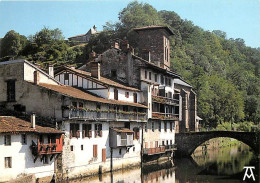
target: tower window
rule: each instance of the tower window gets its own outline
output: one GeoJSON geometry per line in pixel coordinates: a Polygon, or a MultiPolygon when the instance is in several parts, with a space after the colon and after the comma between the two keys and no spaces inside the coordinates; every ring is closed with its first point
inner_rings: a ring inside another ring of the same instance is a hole
{"type": "Polygon", "coordinates": [[[8,80],[7,83],[7,101],[11,102],[15,101],[15,80],[8,80]]]}
{"type": "Polygon", "coordinates": [[[117,76],[117,71],[115,70],[111,70],[111,77],[112,77],[116,78],[117,76]]]}

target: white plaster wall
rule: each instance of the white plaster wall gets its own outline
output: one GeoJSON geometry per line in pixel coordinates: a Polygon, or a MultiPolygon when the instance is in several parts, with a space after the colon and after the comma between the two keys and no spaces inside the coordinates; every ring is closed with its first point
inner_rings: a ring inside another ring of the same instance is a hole
{"type": "MultiPolygon", "coordinates": [[[[133,94],[136,93],[137,93],[137,102],[140,103],[141,103],[141,92],[136,92],[129,90],[128,90],[117,88],[118,90],[118,100],[126,102],[134,102],[134,99],[133,94]],[[125,97],[125,92],[129,92],[129,98],[125,97]]],[[[109,99],[113,100],[114,98],[114,87],[109,87],[109,95],[108,99],[109,99]]]]}
{"type": "Polygon", "coordinates": [[[175,131],[174,126],[175,128],[175,124],[174,122],[172,123],[173,127],[173,129],[174,130],[170,131],[170,124],[171,123],[167,122],[167,130],[165,133],[164,126],[164,122],[161,123],[162,130],[161,128],[160,138],[161,142],[164,141],[165,141],[165,145],[166,144],[166,140],[168,140],[170,146],[170,140],[172,140],[172,144],[176,143],[175,142],[175,131]]]}
{"type": "MultiPolygon", "coordinates": [[[[64,122],[63,123],[62,127],[65,132],[65,136],[63,150],[63,157],[64,173],[67,173],[68,178],[75,177],[81,174],[86,174],[97,173],[100,166],[102,166],[104,170],[102,171],[109,171],[110,167],[110,158],[109,135],[109,127],[123,127],[124,123],[115,122],[111,124],[104,122],[97,122],[102,124],[102,137],[94,137],[94,130],[96,122],[83,122],[69,120],[64,122]],[[80,124],[80,138],[69,138],[70,122],[76,123],[80,124]],[[85,123],[92,124],[92,138],[82,138],[82,124],[85,123]],[[94,143],[98,145],[98,158],[93,158],[93,147],[94,143]],[[106,162],[102,162],[102,150],[104,147],[106,150],[106,162]],[[73,151],[69,150],[71,145],[73,145],[73,151]],[[81,151],[81,145],[85,148],[81,151]]],[[[121,147],[121,156],[119,153],[119,148],[113,149],[113,168],[122,168],[122,166],[127,166],[132,164],[136,164],[140,163],[141,137],[141,135],[139,140],[133,140],[135,151],[132,146],[126,154],[126,147],[121,147]]],[[[131,123],[131,130],[136,126],[140,127],[140,123],[131,123]]]]}
{"type": "MultiPolygon", "coordinates": [[[[24,80],[33,82],[34,80],[34,71],[36,71],[36,69],[30,65],[24,62],[24,80]]],[[[43,74],[43,73],[39,71],[39,81],[40,83],[44,83],[58,85],[57,81],[52,78],[51,76],[46,73],[47,74],[43,74]]]]}
{"type": "MultiPolygon", "coordinates": [[[[21,140],[21,136],[20,134],[11,136],[11,146],[5,146],[4,143],[4,135],[0,133],[0,155],[1,153],[0,160],[0,182],[5,181],[16,178],[18,176],[24,174],[35,174],[36,178],[40,177],[51,176],[53,175],[54,171],[54,159],[47,164],[42,164],[44,163],[40,161],[40,158],[37,159],[35,163],[34,162],[32,153],[30,149],[30,144],[31,146],[32,140],[37,143],[37,139],[36,136],[32,135],[27,135],[27,145],[22,145],[21,140]],[[12,168],[5,168],[5,157],[12,157],[12,168]]],[[[47,140],[47,136],[46,139],[44,140],[47,140]]]]}
{"type": "Polygon", "coordinates": [[[102,89],[94,90],[88,90],[88,91],[101,97],[107,99],[108,97],[108,89],[106,88],[102,89]]]}

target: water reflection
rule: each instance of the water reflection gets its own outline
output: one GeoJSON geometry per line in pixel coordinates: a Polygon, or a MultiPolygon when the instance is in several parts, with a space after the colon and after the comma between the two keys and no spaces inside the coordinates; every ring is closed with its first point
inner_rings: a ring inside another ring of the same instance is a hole
{"type": "Polygon", "coordinates": [[[69,181],[75,183],[82,182],[80,183],[88,182],[101,183],[99,182],[111,183],[109,182],[118,183],[153,183],[157,182],[159,183],[163,182],[180,183],[190,183],[213,182],[225,183],[228,181],[229,183],[242,182],[243,174],[243,167],[246,165],[257,166],[255,171],[259,171],[258,161],[248,147],[242,144],[235,146],[222,148],[198,152],[193,154],[192,158],[180,159],[175,159],[173,164],[173,161],[169,161],[157,164],[146,165],[143,169],[139,168],[118,171],[116,172],[104,174],[99,176],[80,180],[69,181]]]}

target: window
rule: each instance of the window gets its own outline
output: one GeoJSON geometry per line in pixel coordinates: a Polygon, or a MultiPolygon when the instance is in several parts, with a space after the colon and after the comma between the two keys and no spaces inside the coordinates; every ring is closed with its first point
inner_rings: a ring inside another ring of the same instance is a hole
{"type": "Polygon", "coordinates": [[[172,86],[171,81],[171,79],[169,79],[169,86],[172,86]]]}
{"type": "Polygon", "coordinates": [[[43,157],[43,164],[48,164],[49,162],[48,157],[49,156],[45,155],[43,157]]]}
{"type": "Polygon", "coordinates": [[[170,122],[170,130],[172,133],[172,122],[170,122]]]}
{"type": "Polygon", "coordinates": [[[114,99],[117,100],[118,100],[118,90],[116,89],[114,89],[114,99]]]}
{"type": "Polygon", "coordinates": [[[97,145],[93,145],[93,157],[96,158],[97,158],[98,154],[97,150],[97,148],[98,150],[97,145]]]}
{"type": "Polygon", "coordinates": [[[164,82],[164,78],[162,74],[161,76],[161,83],[163,86],[164,82]]]}
{"type": "Polygon", "coordinates": [[[158,129],[160,133],[161,131],[161,122],[159,120],[159,128],[158,129]]]}
{"type": "Polygon", "coordinates": [[[139,128],[136,127],[133,129],[134,133],[134,140],[139,140],[139,128]]]}
{"type": "Polygon", "coordinates": [[[145,69],[145,79],[147,79],[147,71],[145,69]]]}
{"type": "Polygon", "coordinates": [[[75,108],[77,108],[77,102],[72,102],[72,106],[75,108]]]}
{"type": "Polygon", "coordinates": [[[147,132],[147,123],[145,123],[145,132],[147,132]]]}
{"type": "Polygon", "coordinates": [[[145,60],[150,61],[150,52],[149,51],[143,50],[142,54],[142,58],[145,60]]]}
{"type": "Polygon", "coordinates": [[[27,138],[26,134],[22,134],[21,137],[21,143],[24,145],[28,144],[27,143],[27,138]]]}
{"type": "Polygon", "coordinates": [[[7,146],[11,145],[11,135],[5,135],[4,138],[4,144],[7,146]]]}
{"type": "Polygon", "coordinates": [[[84,106],[82,102],[79,102],[79,108],[83,108],[84,106]]]}
{"type": "Polygon", "coordinates": [[[82,144],[81,146],[81,150],[84,150],[84,146],[82,144]]]}
{"type": "Polygon", "coordinates": [[[128,98],[129,98],[129,92],[125,92],[125,97],[128,98]]]}
{"type": "Polygon", "coordinates": [[[151,126],[153,133],[154,131],[154,123],[153,121],[151,125],[153,126],[151,126]]]}
{"type": "Polygon", "coordinates": [[[154,75],[155,78],[155,82],[157,82],[157,74],[154,75]]]}
{"type": "Polygon", "coordinates": [[[123,154],[122,153],[121,147],[119,150],[119,155],[123,154]]]}
{"type": "Polygon", "coordinates": [[[134,103],[137,103],[137,93],[133,93],[133,97],[134,103]]]}
{"type": "Polygon", "coordinates": [[[92,137],[92,128],[91,124],[83,124],[82,127],[82,131],[83,129],[82,134],[83,138],[87,137],[90,138],[92,137]]]}
{"type": "Polygon", "coordinates": [[[75,150],[73,149],[73,145],[71,145],[70,148],[71,151],[75,150]]]}
{"type": "Polygon", "coordinates": [[[65,73],[64,76],[64,80],[69,80],[69,73],[65,73]]]}
{"type": "Polygon", "coordinates": [[[172,92],[168,92],[168,98],[172,98],[172,92]]]}
{"type": "Polygon", "coordinates": [[[79,124],[73,123],[71,123],[70,126],[70,138],[75,137],[79,138],[80,137],[79,128],[79,124]]]}
{"type": "Polygon", "coordinates": [[[164,122],[164,130],[166,133],[167,129],[167,122],[164,122]]]}
{"type": "Polygon", "coordinates": [[[115,70],[111,70],[111,77],[112,77],[116,78],[117,76],[117,71],[115,70]]]}
{"type": "Polygon", "coordinates": [[[172,145],[172,140],[170,140],[170,145],[172,145]]]}
{"type": "Polygon", "coordinates": [[[7,83],[7,101],[11,102],[15,101],[15,80],[8,80],[7,83]]]}
{"type": "Polygon", "coordinates": [[[5,157],[5,168],[12,168],[12,157],[5,157]]]}
{"type": "Polygon", "coordinates": [[[56,143],[56,136],[55,135],[52,135],[48,136],[48,143],[52,143],[52,144],[56,143]]]}
{"type": "Polygon", "coordinates": [[[150,71],[149,73],[149,80],[153,79],[152,78],[152,76],[150,75],[152,75],[150,71]]]}
{"type": "Polygon", "coordinates": [[[102,124],[95,124],[95,137],[99,137],[97,136],[102,137],[102,124]]]}

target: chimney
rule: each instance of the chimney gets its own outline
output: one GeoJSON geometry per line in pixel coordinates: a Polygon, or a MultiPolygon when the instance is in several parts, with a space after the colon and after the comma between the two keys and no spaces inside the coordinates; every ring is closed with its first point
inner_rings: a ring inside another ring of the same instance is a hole
{"type": "Polygon", "coordinates": [[[92,62],[94,63],[91,63],[91,76],[97,78],[99,81],[100,79],[100,63],[96,62],[92,62]]]}
{"type": "Polygon", "coordinates": [[[119,47],[119,43],[115,41],[112,46],[113,47],[117,49],[121,48],[119,47]]]}
{"type": "Polygon", "coordinates": [[[48,64],[48,74],[53,77],[54,77],[54,66],[52,64],[48,64]]]}
{"type": "Polygon", "coordinates": [[[97,54],[96,53],[92,51],[89,55],[89,57],[90,61],[95,60],[93,59],[97,58],[97,54]]]}
{"type": "Polygon", "coordinates": [[[31,128],[35,129],[36,122],[35,119],[35,113],[32,113],[31,116],[31,128]]]}
{"type": "Polygon", "coordinates": [[[124,40],[126,41],[122,41],[121,44],[121,49],[124,51],[128,51],[129,47],[129,45],[128,40],[124,40]]]}
{"type": "Polygon", "coordinates": [[[39,71],[35,70],[37,71],[34,71],[34,84],[38,85],[39,83],[39,79],[40,81],[39,76],[39,71]]]}

